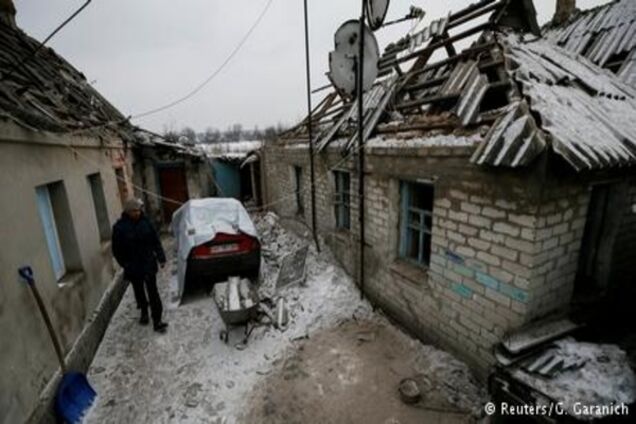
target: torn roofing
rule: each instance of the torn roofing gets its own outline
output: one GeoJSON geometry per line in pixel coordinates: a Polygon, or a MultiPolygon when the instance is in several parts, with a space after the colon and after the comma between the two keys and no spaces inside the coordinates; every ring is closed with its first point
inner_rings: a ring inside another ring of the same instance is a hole
{"type": "Polygon", "coordinates": [[[604,168],[636,164],[636,96],[634,90],[618,81],[614,75],[600,69],[588,60],[535,37],[508,34],[499,36],[509,62],[509,69],[515,80],[520,83],[523,95],[528,101],[533,112],[539,115],[542,130],[551,136],[551,148],[577,170],[604,168]]]}
{"type": "Polygon", "coordinates": [[[178,142],[173,142],[166,140],[166,138],[153,132],[139,128],[134,129],[134,146],[141,148],[146,147],[155,148],[159,150],[169,151],[173,154],[184,156],[190,156],[202,159],[206,156],[204,151],[198,144],[188,145],[178,142]]]}
{"type": "MultiPolygon", "coordinates": [[[[430,39],[427,45],[420,47],[414,43],[412,34],[388,47],[390,59],[381,61],[381,68],[388,69],[365,94],[364,139],[378,135],[405,132],[421,138],[441,130],[452,133],[458,130],[485,133],[470,161],[480,165],[514,167],[529,165],[539,155],[549,149],[560,155],[578,171],[636,164],[636,130],[633,118],[636,114],[634,90],[624,84],[614,75],[584,58],[528,33],[533,25],[513,25],[523,14],[514,15],[519,8],[508,8],[515,2],[503,1],[482,1],[435,23],[438,29],[428,31],[439,34],[439,25],[444,27],[443,35],[430,39]],[[455,51],[453,44],[468,35],[479,36],[471,46],[460,52],[455,51]],[[445,50],[449,57],[430,62],[432,51],[445,50]],[[415,63],[407,70],[400,57],[413,59],[415,63]],[[447,31],[461,24],[461,33],[450,35],[447,31]],[[490,13],[487,23],[481,23],[474,18],[490,13]]],[[[317,107],[313,119],[318,150],[325,149],[334,140],[346,139],[345,150],[349,153],[355,145],[357,128],[356,102],[343,99],[332,93],[317,107]]],[[[307,119],[286,137],[304,138],[307,119]]]]}
{"type": "Polygon", "coordinates": [[[636,0],[617,0],[596,8],[579,12],[563,24],[557,26],[549,24],[544,28],[544,34],[547,39],[568,50],[586,57],[599,66],[609,69],[618,75],[620,79],[631,86],[636,88],[636,0]]]}
{"type": "Polygon", "coordinates": [[[45,47],[33,54],[41,44],[16,27],[0,22],[0,117],[9,119],[26,128],[60,133],[85,129],[90,129],[93,133],[116,135],[126,140],[132,140],[132,129],[127,125],[118,125],[126,120],[124,116],[87,83],[85,76],[54,52],[51,48],[45,47]]]}

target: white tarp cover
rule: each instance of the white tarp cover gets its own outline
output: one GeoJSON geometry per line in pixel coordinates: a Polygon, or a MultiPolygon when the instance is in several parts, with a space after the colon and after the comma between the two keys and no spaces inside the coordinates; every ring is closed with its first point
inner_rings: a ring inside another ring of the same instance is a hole
{"type": "Polygon", "coordinates": [[[238,200],[231,198],[204,198],[190,200],[174,212],[172,219],[172,231],[176,240],[177,260],[177,275],[178,287],[172,294],[174,302],[180,302],[184,291],[187,260],[192,248],[212,240],[219,233],[233,234],[244,233],[254,237],[258,237],[256,229],[249,215],[243,206],[238,200]]]}

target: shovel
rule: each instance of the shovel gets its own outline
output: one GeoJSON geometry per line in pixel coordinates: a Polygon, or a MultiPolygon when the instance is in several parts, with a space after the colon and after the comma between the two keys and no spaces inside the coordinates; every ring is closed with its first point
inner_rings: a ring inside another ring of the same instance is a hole
{"type": "Polygon", "coordinates": [[[31,290],[47,328],[55,350],[60,366],[62,374],[62,379],[57,391],[55,405],[57,413],[67,422],[73,424],[80,423],[85,413],[92,404],[96,396],[96,392],[90,385],[85,375],[81,373],[71,372],[67,372],[62,350],[54,330],[49,316],[35,283],[33,272],[30,266],[19,267],[18,273],[25,281],[31,290]]]}

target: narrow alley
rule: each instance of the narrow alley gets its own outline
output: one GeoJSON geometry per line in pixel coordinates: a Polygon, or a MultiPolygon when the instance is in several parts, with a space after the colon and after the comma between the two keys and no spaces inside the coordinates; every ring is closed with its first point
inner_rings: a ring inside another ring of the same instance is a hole
{"type": "MultiPolygon", "coordinates": [[[[472,377],[466,366],[445,352],[423,345],[402,332],[360,298],[358,290],[328,252],[317,253],[311,246],[307,261],[307,279],[305,285],[291,286],[275,291],[277,269],[283,255],[311,242],[285,230],[279,225],[277,216],[271,213],[254,219],[263,241],[265,261],[261,294],[266,297],[284,297],[289,307],[290,322],[284,332],[266,324],[255,328],[246,347],[239,344],[242,328],[232,332],[227,346],[218,338],[223,324],[212,298],[204,294],[195,294],[179,305],[169,305],[166,318],[170,326],[165,336],[139,325],[132,289],[128,289],[109,327],[88,374],[100,396],[85,420],[89,423],[151,422],[156,423],[181,422],[200,423],[269,422],[328,423],[358,422],[362,416],[367,423],[469,423],[482,408],[485,391],[472,377]],[[398,390],[401,380],[426,374],[431,395],[420,408],[402,404],[398,390]]],[[[159,284],[163,299],[168,299],[175,277],[170,265],[159,274],[159,284]]],[[[162,239],[168,255],[174,256],[174,240],[168,236],[162,239]]]]}

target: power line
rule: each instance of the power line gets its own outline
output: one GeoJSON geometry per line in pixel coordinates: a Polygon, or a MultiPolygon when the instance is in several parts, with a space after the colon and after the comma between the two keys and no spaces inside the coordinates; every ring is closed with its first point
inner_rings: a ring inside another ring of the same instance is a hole
{"type": "Polygon", "coordinates": [[[7,79],[11,77],[17,69],[21,67],[31,60],[46,44],[49,41],[62,29],[69,23],[87,7],[93,0],[86,0],[86,2],[70,16],[64,21],[36,47],[36,49],[26,56],[12,67],[8,75],[1,79],[7,79]]]}
{"type": "Polygon", "coordinates": [[[205,80],[191,91],[182,97],[172,102],[160,107],[141,113],[132,116],[133,119],[145,117],[165,110],[173,107],[181,103],[186,101],[195,95],[214,79],[229,63],[244,45],[263,18],[273,2],[273,0],[268,0],[266,5],[252,26],[230,54],[220,66],[205,80]]]}

